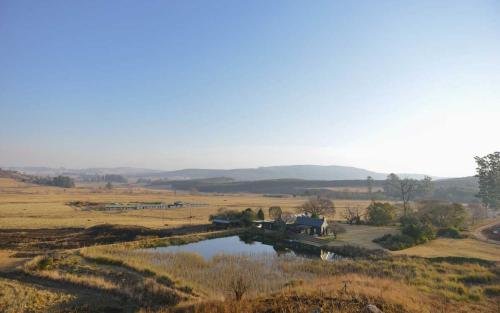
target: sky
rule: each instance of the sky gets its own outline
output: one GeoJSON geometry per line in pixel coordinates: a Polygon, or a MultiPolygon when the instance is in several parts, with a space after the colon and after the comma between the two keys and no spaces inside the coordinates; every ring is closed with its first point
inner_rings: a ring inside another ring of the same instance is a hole
{"type": "Polygon", "coordinates": [[[43,166],[77,168],[126,166],[169,170],[185,168],[231,168],[299,164],[348,165],[381,172],[422,173],[445,177],[473,175],[475,170],[474,157],[500,150],[500,1],[495,1],[234,1],[184,1],[46,1],[0,0],[0,166],[43,166]]]}

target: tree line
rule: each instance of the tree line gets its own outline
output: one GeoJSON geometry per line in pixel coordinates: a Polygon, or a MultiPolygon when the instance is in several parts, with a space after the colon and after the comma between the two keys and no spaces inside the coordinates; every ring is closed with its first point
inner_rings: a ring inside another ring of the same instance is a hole
{"type": "Polygon", "coordinates": [[[75,187],[75,183],[73,178],[66,176],[58,175],[60,176],[52,177],[37,177],[32,180],[32,183],[43,185],[60,187],[67,188],[71,188],[75,187]]]}

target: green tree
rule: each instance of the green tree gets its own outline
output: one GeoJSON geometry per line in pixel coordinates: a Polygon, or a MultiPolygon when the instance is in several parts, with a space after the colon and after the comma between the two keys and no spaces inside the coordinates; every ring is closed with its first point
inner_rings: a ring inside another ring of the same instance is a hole
{"type": "Polygon", "coordinates": [[[389,203],[373,202],[367,209],[367,219],[369,224],[380,226],[382,225],[386,225],[394,221],[396,214],[396,210],[394,206],[389,203]]]}
{"type": "Polygon", "coordinates": [[[259,208],[258,212],[257,213],[257,218],[260,220],[264,220],[265,218],[264,212],[263,212],[262,208],[259,208]]]}
{"type": "Polygon", "coordinates": [[[431,240],[435,238],[436,232],[434,228],[430,222],[424,218],[412,214],[412,215],[403,216],[401,219],[401,227],[402,234],[408,236],[412,238],[415,244],[419,244],[424,243],[431,240]]]}
{"type": "Polygon", "coordinates": [[[477,164],[476,173],[477,171],[476,177],[478,178],[479,186],[479,192],[477,195],[481,200],[484,206],[495,209],[500,208],[500,152],[495,152],[482,157],[474,157],[477,164]]]}
{"type": "Polygon", "coordinates": [[[250,208],[246,208],[241,214],[241,216],[240,221],[246,226],[252,225],[251,224],[251,222],[257,219],[257,214],[250,208]]]}
{"type": "Polygon", "coordinates": [[[424,201],[419,210],[419,215],[420,215],[426,218],[435,226],[441,228],[446,228],[450,227],[459,228],[464,226],[465,221],[467,217],[467,212],[464,206],[460,204],[456,203],[449,203],[441,201],[424,201]]]}

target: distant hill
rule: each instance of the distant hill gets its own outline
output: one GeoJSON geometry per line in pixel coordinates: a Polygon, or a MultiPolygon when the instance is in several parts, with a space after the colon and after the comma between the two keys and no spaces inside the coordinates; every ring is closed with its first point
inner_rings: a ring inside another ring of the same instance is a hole
{"type": "MultiPolygon", "coordinates": [[[[224,177],[230,178],[239,181],[249,181],[283,179],[324,180],[360,180],[365,179],[370,176],[377,180],[386,178],[387,173],[380,173],[360,168],[345,166],[329,165],[331,166],[313,165],[291,165],[289,166],[275,166],[252,168],[228,169],[186,169],[171,171],[162,171],[158,170],[126,167],[108,168],[94,168],[76,169],[60,168],[38,167],[8,167],[8,169],[17,171],[31,175],[44,176],[50,176],[65,175],[75,177],[81,177],[89,175],[104,175],[109,174],[122,175],[129,178],[154,178],[174,180],[201,179],[224,177]]],[[[408,177],[420,179],[424,177],[424,174],[397,174],[403,177],[408,177]]]]}
{"type": "MultiPolygon", "coordinates": [[[[386,178],[387,173],[380,173],[354,167],[332,165],[328,166],[314,165],[293,165],[289,166],[276,166],[252,168],[232,169],[187,169],[158,173],[154,174],[155,177],[175,180],[184,179],[201,179],[221,177],[227,177],[235,180],[242,181],[271,180],[278,179],[328,180],[360,180],[370,176],[377,180],[386,178]]],[[[401,174],[402,177],[408,177],[421,179],[426,175],[422,174],[401,174]]]]}
{"type": "Polygon", "coordinates": [[[50,176],[65,175],[69,176],[102,175],[110,174],[113,175],[121,175],[129,177],[146,177],[146,176],[163,172],[160,170],[156,170],[139,168],[127,167],[105,168],[95,168],[73,169],[61,167],[60,168],[42,167],[6,167],[7,169],[31,175],[42,176],[50,176]]]}
{"type": "Polygon", "coordinates": [[[440,187],[445,188],[455,187],[460,188],[478,190],[479,186],[478,182],[478,178],[474,176],[470,176],[466,177],[454,178],[443,179],[439,179],[434,182],[435,186],[438,188],[440,187]]]}

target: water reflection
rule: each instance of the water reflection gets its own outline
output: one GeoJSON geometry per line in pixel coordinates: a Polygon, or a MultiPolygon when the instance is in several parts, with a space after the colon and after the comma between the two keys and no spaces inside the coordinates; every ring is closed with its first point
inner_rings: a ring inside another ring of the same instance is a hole
{"type": "Polygon", "coordinates": [[[264,238],[246,235],[225,237],[203,240],[198,242],[181,245],[143,249],[144,251],[164,253],[187,252],[198,253],[206,259],[210,259],[217,254],[246,254],[250,255],[261,254],[273,254],[279,257],[294,257],[312,259],[320,259],[330,261],[338,259],[342,257],[330,251],[314,247],[305,247],[297,244],[292,241],[274,241],[264,238]]]}

